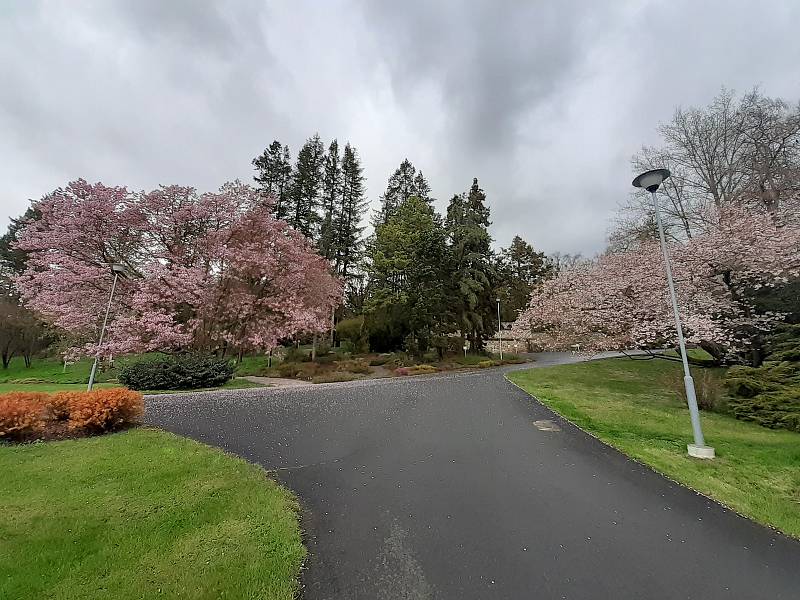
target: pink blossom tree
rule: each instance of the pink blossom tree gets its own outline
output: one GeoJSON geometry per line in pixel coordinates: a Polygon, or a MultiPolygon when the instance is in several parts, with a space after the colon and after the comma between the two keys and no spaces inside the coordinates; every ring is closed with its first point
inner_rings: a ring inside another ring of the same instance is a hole
{"type": "Polygon", "coordinates": [[[29,252],[28,269],[15,281],[26,304],[77,337],[76,352],[93,352],[101,315],[112,283],[109,263],[123,263],[132,276],[118,282],[104,353],[187,350],[216,351],[229,348],[244,351],[272,349],[280,339],[324,330],[329,324],[331,310],[341,302],[341,284],[329,274],[327,262],[316,253],[307,239],[270,214],[270,202],[248,186],[237,182],[226,184],[216,193],[199,194],[191,187],[168,186],[146,193],[132,193],[123,188],[112,188],[79,180],[50,194],[38,203],[43,218],[29,225],[20,236],[18,247],[29,252]]]}
{"type": "MultiPolygon", "coordinates": [[[[718,359],[753,360],[747,354],[757,348],[760,336],[782,318],[781,314],[756,312],[751,294],[762,287],[779,285],[800,274],[800,233],[796,227],[784,225],[773,214],[734,207],[728,207],[714,215],[714,225],[706,234],[697,236],[683,244],[673,243],[670,249],[679,302],[687,340],[708,350],[718,359]]],[[[646,239],[633,250],[608,254],[588,263],[563,271],[536,290],[527,309],[521,313],[513,328],[517,337],[537,331],[547,349],[563,349],[578,342],[587,351],[661,347],[675,344],[677,336],[669,303],[663,261],[658,243],[646,239]]]]}

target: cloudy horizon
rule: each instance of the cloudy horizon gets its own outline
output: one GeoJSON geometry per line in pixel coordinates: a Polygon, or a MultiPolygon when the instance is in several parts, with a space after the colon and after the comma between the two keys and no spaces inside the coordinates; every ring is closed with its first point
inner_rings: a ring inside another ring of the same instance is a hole
{"type": "Polygon", "coordinates": [[[676,106],[704,106],[724,87],[743,93],[758,85],[764,94],[798,102],[800,85],[796,65],[800,41],[793,28],[800,19],[800,2],[619,2],[611,7],[588,1],[545,3],[483,2],[392,3],[343,0],[322,3],[206,2],[166,2],[19,2],[0,5],[0,231],[33,200],[78,177],[137,190],[175,183],[212,191],[230,179],[252,180],[251,160],[276,138],[291,147],[293,161],[304,139],[318,132],[326,144],[333,138],[355,145],[362,159],[369,199],[374,209],[391,173],[406,156],[427,176],[440,212],[453,194],[466,190],[475,176],[487,194],[496,246],[506,246],[517,233],[539,249],[592,255],[602,249],[615,206],[628,196],[632,175],[629,158],[644,144],[658,143],[657,124],[669,120],[676,106]]]}

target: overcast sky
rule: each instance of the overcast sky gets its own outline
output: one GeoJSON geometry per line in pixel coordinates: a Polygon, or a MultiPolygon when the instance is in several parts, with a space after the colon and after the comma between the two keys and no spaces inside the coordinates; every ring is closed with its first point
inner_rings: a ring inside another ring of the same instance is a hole
{"type": "Polygon", "coordinates": [[[724,86],[742,92],[758,84],[766,94],[796,102],[800,97],[800,1],[672,1],[643,2],[551,1],[338,1],[154,0],[49,2],[0,0],[0,229],[29,202],[77,177],[138,190],[173,183],[193,185],[202,191],[218,188],[225,180],[252,178],[251,159],[275,138],[289,144],[294,158],[303,140],[317,131],[324,140],[350,141],[360,153],[373,206],[399,162],[406,156],[428,177],[441,210],[453,193],[464,191],[476,176],[489,197],[496,243],[505,246],[516,233],[543,250],[592,254],[602,248],[613,208],[630,192],[630,157],[642,145],[656,142],[656,124],[669,119],[675,106],[705,105],[724,86]]]}

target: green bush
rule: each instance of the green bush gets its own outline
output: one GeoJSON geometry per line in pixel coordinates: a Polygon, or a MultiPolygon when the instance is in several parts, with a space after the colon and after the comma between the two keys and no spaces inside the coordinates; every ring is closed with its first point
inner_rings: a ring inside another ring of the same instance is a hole
{"type": "Polygon", "coordinates": [[[124,366],[119,375],[119,381],[124,385],[135,390],[195,389],[221,386],[233,377],[236,368],[231,361],[210,356],[196,355],[178,355],[161,357],[140,361],[124,366]]]}
{"type": "Polygon", "coordinates": [[[725,384],[731,395],[728,401],[729,408],[738,419],[755,422],[768,428],[781,428],[800,432],[800,325],[784,326],[767,340],[766,348],[769,353],[763,365],[757,368],[741,366],[732,367],[726,375],[725,384]]]}
{"type": "Polygon", "coordinates": [[[386,364],[390,359],[392,355],[381,355],[374,357],[370,358],[369,363],[370,366],[381,366],[386,364]]]}
{"type": "Polygon", "coordinates": [[[300,348],[293,345],[288,348],[285,353],[284,358],[284,362],[306,362],[310,361],[310,354],[305,350],[300,348]]]}
{"type": "Polygon", "coordinates": [[[788,388],[780,391],[763,393],[756,396],[747,398],[739,397],[733,397],[729,399],[729,406],[734,415],[741,420],[754,422],[765,427],[776,429],[785,429],[800,432],[800,389],[794,388],[788,388]]]}

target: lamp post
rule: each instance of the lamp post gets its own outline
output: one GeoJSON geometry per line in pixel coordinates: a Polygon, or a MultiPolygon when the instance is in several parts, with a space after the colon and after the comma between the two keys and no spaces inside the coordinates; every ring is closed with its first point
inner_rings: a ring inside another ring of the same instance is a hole
{"type": "Polygon", "coordinates": [[[99,360],[101,348],[103,342],[105,331],[116,286],[119,276],[126,277],[127,274],[124,266],[115,262],[111,267],[114,277],[102,325],[98,343],[92,368],[90,374],[87,391],[92,391],[93,387],[99,360]]]}
{"type": "Polygon", "coordinates": [[[706,446],[701,426],[693,378],[690,373],[687,355],[671,268],[656,192],[663,181],[670,176],[670,171],[666,169],[654,169],[641,174],[634,179],[632,183],[634,187],[643,188],[651,194],[665,267],[666,274],[684,372],[684,383],[693,431],[694,443],[687,445],[688,454],[694,457],[708,459],[714,458],[715,453],[712,447],[706,446]]]}
{"type": "Polygon", "coordinates": [[[498,326],[499,347],[500,359],[502,362],[503,358],[502,337],[501,320],[500,303],[500,299],[498,296],[496,299],[497,304],[498,326]]]}

